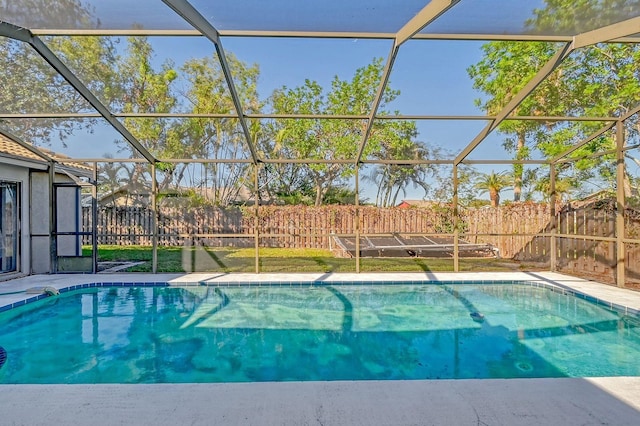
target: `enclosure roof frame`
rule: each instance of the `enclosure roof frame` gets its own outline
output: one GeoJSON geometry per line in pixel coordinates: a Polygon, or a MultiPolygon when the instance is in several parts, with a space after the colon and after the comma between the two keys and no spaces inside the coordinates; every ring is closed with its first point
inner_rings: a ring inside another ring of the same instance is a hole
{"type": "MultiPolygon", "coordinates": [[[[394,32],[356,31],[228,29],[219,29],[187,0],[162,0],[174,13],[188,23],[193,29],[174,29],[56,28],[24,28],[8,22],[0,21],[0,36],[27,43],[83,97],[98,112],[82,114],[21,114],[20,118],[39,117],[102,117],[149,163],[154,164],[159,161],[118,119],[130,117],[158,117],[175,118],[188,117],[233,118],[238,119],[253,164],[267,161],[259,156],[247,119],[291,118],[300,119],[362,119],[367,121],[355,158],[349,160],[355,165],[372,162],[363,157],[375,120],[401,119],[405,116],[382,116],[377,114],[400,47],[408,41],[415,40],[536,41],[564,44],[556,53],[496,116],[406,116],[418,120],[457,119],[488,120],[488,124],[452,161],[453,166],[471,162],[465,160],[504,120],[543,120],[551,117],[520,117],[511,114],[546,78],[569,55],[575,50],[596,44],[609,42],[640,43],[640,16],[616,22],[573,35],[534,34],[464,33],[427,33],[421,31],[459,4],[461,0],[436,0],[426,1],[423,7],[394,32]],[[234,106],[236,114],[210,114],[150,113],[128,114],[111,112],[96,96],[42,41],[41,36],[168,36],[205,37],[214,44],[234,106]],[[376,39],[393,41],[384,67],[381,79],[368,114],[350,116],[340,115],[268,114],[246,114],[236,88],[221,40],[224,37],[266,37],[376,39]]],[[[547,161],[551,163],[565,161],[570,154],[612,128],[617,120],[626,119],[611,117],[552,117],[555,120],[580,121],[605,121],[610,122],[597,133],[582,140],[563,153],[547,161]]],[[[19,118],[11,114],[0,114],[0,118],[19,118]]]]}

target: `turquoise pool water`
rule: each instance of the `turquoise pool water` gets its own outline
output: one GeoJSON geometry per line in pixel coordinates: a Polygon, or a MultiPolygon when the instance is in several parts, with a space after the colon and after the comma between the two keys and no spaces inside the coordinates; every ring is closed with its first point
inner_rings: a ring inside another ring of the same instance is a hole
{"type": "Polygon", "coordinates": [[[524,284],[435,284],[416,285],[393,284],[389,285],[342,285],[278,287],[261,286],[189,287],[111,287],[69,292],[0,313],[0,344],[7,352],[6,363],[0,370],[0,383],[142,383],[424,379],[617,376],[640,376],[640,321],[579,298],[524,284]],[[470,312],[482,312],[485,321],[479,322],[471,317],[470,312]]]}

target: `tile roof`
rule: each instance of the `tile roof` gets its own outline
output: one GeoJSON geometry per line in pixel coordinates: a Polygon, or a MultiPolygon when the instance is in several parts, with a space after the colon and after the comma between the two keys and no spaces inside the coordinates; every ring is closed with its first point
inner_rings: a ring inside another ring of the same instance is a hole
{"type": "Polygon", "coordinates": [[[24,147],[8,137],[1,133],[0,134],[0,154],[6,154],[10,156],[22,159],[30,160],[34,160],[40,162],[45,162],[46,160],[24,147]]]}
{"type": "MultiPolygon", "coordinates": [[[[47,162],[47,159],[42,157],[23,146],[4,134],[0,133],[0,155],[4,155],[18,159],[32,161],[44,164],[47,162]]],[[[84,173],[89,172],[93,170],[91,166],[83,163],[73,162],[67,161],[71,159],[71,158],[46,149],[36,148],[45,155],[61,163],[68,168],[74,170],[84,173]]]]}

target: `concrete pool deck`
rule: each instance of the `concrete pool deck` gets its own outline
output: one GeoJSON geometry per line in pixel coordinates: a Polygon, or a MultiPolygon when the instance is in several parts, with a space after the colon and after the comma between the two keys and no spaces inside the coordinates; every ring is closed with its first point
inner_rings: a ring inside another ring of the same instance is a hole
{"type": "MultiPolygon", "coordinates": [[[[307,382],[263,383],[118,385],[0,385],[0,424],[5,425],[103,425],[127,424],[136,425],[487,425],[582,425],[589,424],[640,425],[640,377],[604,377],[599,378],[519,379],[307,382]]],[[[94,282],[169,282],[175,285],[206,282],[230,284],[248,282],[339,281],[496,280],[538,281],[557,285],[618,305],[640,310],[640,293],[550,272],[509,273],[287,274],[118,274],[33,276],[0,282],[0,307],[21,301],[31,296],[24,293],[27,288],[49,286],[60,288],[94,282]]]]}

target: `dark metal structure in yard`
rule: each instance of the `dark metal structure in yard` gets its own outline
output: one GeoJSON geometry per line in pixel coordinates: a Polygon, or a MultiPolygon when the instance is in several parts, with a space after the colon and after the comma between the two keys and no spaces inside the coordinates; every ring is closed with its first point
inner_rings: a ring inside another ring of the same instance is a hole
{"type": "MultiPolygon", "coordinates": [[[[457,242],[452,238],[446,238],[439,236],[431,236],[417,235],[405,237],[397,235],[389,236],[364,236],[358,241],[353,237],[341,237],[333,236],[337,250],[352,257],[453,257],[457,242]]],[[[499,251],[489,244],[474,244],[458,238],[457,244],[458,256],[475,257],[499,256],[499,251]]]]}
{"type": "MultiPolygon", "coordinates": [[[[0,37],[31,48],[39,60],[47,63],[78,96],[78,102],[87,102],[87,108],[78,112],[48,111],[46,105],[23,109],[0,105],[0,125],[10,128],[12,123],[27,121],[38,127],[39,120],[99,120],[135,151],[134,159],[74,155],[73,162],[100,164],[126,163],[145,167],[152,176],[150,210],[157,211],[159,193],[156,180],[158,168],[170,164],[207,165],[241,163],[253,168],[253,191],[258,195],[260,187],[259,172],[272,164],[311,164],[334,163],[349,164],[355,167],[355,192],[360,193],[361,168],[377,164],[434,165],[450,167],[454,206],[458,206],[460,167],[466,165],[543,165],[549,169],[548,197],[551,222],[546,229],[530,230],[524,234],[549,239],[548,268],[557,270],[558,240],[576,238],[569,229],[559,229],[555,223],[557,200],[556,182],[559,169],[582,159],[572,154],[602,135],[614,135],[616,150],[592,153],[592,157],[614,155],[616,167],[616,197],[615,228],[613,234],[579,237],[616,246],[614,252],[617,284],[624,287],[626,251],[640,244],[640,239],[625,232],[624,164],[626,154],[638,151],[638,146],[626,143],[624,128],[627,120],[636,119],[640,106],[627,104],[627,114],[616,116],[521,115],[517,110],[540,84],[574,52],[604,43],[638,43],[640,39],[640,4],[636,1],[616,3],[599,16],[592,16],[610,3],[595,0],[572,6],[579,10],[569,16],[572,22],[535,31],[527,25],[532,16],[547,6],[545,1],[474,0],[398,0],[301,2],[297,0],[258,1],[142,0],[127,2],[116,0],[53,0],[49,1],[3,0],[0,4],[0,37]],[[249,111],[238,92],[225,45],[239,38],[258,41],[268,39],[377,41],[386,48],[380,52],[385,57],[383,74],[368,113],[361,115],[302,114],[275,114],[269,111],[249,111]],[[209,42],[223,73],[233,111],[207,111],[198,113],[160,112],[127,112],[112,109],[85,84],[79,71],[72,70],[50,44],[57,39],[94,36],[113,37],[180,38],[179,48],[188,50],[190,43],[209,42]],[[410,52],[421,43],[449,43],[462,41],[514,41],[550,43],[557,47],[556,52],[510,100],[492,115],[410,114],[380,115],[379,108],[400,52],[410,52]],[[248,154],[246,158],[166,158],[139,139],[124,123],[127,118],[158,120],[181,120],[195,117],[212,120],[231,119],[237,121],[237,133],[242,137],[248,154]],[[263,120],[359,120],[363,125],[357,152],[353,158],[326,159],[270,157],[257,148],[252,122],[263,120]],[[414,120],[422,122],[480,122],[485,126],[449,158],[422,159],[408,158],[388,160],[367,157],[366,151],[375,123],[385,120],[414,120]],[[498,159],[472,155],[502,123],[514,120],[521,122],[562,122],[585,121],[601,124],[593,134],[550,159],[498,159]],[[93,19],[67,19],[74,7],[91,11],[93,19]]],[[[397,250],[414,256],[436,247],[452,257],[454,270],[459,271],[458,259],[466,252],[486,248],[486,244],[469,244],[459,225],[459,212],[456,208],[450,230],[437,237],[413,235],[406,241],[387,234],[381,241],[359,221],[359,201],[355,199],[352,233],[335,239],[354,255],[358,272],[360,256],[369,251],[397,250]]],[[[259,233],[258,200],[255,196],[256,223],[254,227],[255,271],[260,272],[260,249],[262,240],[292,234],[285,229],[259,233]]],[[[152,225],[153,271],[157,270],[158,223],[154,214],[152,225]]],[[[331,237],[331,229],[317,230],[310,224],[305,232],[314,237],[331,237]]],[[[198,237],[235,238],[235,234],[218,233],[209,235],[205,232],[198,237]]],[[[51,253],[55,256],[55,224],[51,221],[51,253]]],[[[52,164],[69,162],[68,158],[44,158],[52,164]]],[[[102,143],[97,135],[95,140],[86,140],[85,144],[102,143]]]]}

